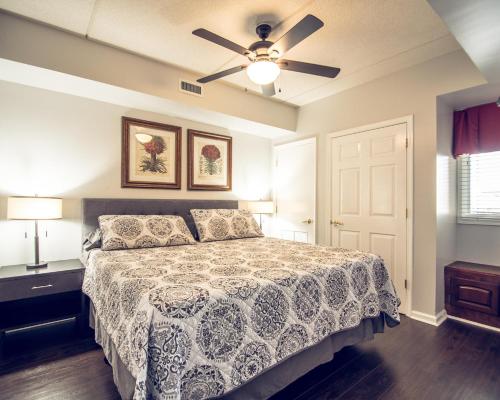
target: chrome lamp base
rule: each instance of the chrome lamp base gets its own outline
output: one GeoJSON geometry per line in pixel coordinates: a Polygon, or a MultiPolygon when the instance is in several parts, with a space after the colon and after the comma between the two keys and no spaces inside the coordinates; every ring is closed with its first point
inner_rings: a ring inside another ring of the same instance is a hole
{"type": "Polygon", "coordinates": [[[28,269],[35,269],[44,268],[48,267],[48,263],[43,261],[40,261],[39,252],[39,245],[38,226],[38,222],[39,221],[35,220],[35,231],[34,242],[35,262],[33,263],[27,264],[26,267],[28,269]]]}
{"type": "Polygon", "coordinates": [[[46,262],[40,262],[38,263],[31,263],[26,265],[26,269],[35,269],[44,268],[48,267],[48,263],[46,262]]]}

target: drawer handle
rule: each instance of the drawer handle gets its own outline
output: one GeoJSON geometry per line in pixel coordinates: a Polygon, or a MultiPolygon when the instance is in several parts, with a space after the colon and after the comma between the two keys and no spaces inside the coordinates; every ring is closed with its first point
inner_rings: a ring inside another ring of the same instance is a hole
{"type": "Polygon", "coordinates": [[[35,290],[41,289],[48,288],[49,288],[53,286],[52,284],[46,284],[48,285],[34,286],[30,289],[35,290]]]}

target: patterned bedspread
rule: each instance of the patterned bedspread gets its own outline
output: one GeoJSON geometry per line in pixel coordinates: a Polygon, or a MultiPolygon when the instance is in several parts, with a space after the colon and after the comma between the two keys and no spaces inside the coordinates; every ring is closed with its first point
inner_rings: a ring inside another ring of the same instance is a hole
{"type": "Polygon", "coordinates": [[[336,332],[357,326],[362,319],[385,314],[388,326],[399,323],[398,307],[399,301],[382,260],[373,254],[267,238],[254,238],[172,247],[115,251],[93,250],[88,259],[83,288],[94,304],[97,315],[114,344],[123,362],[136,380],[134,399],[198,399],[215,397],[227,393],[280,362],[336,332]]]}

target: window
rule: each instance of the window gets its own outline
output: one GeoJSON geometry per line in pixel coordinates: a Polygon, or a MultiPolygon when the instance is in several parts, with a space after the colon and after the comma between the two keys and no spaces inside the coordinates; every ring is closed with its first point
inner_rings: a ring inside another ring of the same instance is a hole
{"type": "Polygon", "coordinates": [[[460,156],[458,162],[458,222],[462,223],[496,225],[500,225],[500,151],[494,152],[460,156]]]}

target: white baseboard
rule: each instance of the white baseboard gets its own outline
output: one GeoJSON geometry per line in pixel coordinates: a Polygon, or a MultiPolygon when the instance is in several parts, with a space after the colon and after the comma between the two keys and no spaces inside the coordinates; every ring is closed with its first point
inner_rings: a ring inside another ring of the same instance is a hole
{"type": "Polygon", "coordinates": [[[420,312],[416,311],[412,311],[408,316],[413,319],[435,326],[439,326],[440,325],[447,319],[447,315],[446,310],[442,309],[438,314],[434,315],[420,312]]]}
{"type": "Polygon", "coordinates": [[[452,320],[471,325],[490,330],[496,332],[500,332],[500,328],[495,327],[468,320],[453,316],[448,315],[444,309],[437,314],[433,315],[424,313],[416,311],[413,311],[407,316],[415,320],[429,324],[438,327],[448,318],[452,320]]]}
{"type": "Polygon", "coordinates": [[[473,321],[468,320],[453,316],[449,316],[448,314],[448,318],[459,322],[475,326],[490,330],[497,332],[500,332],[500,328],[490,326],[473,321]]]}

